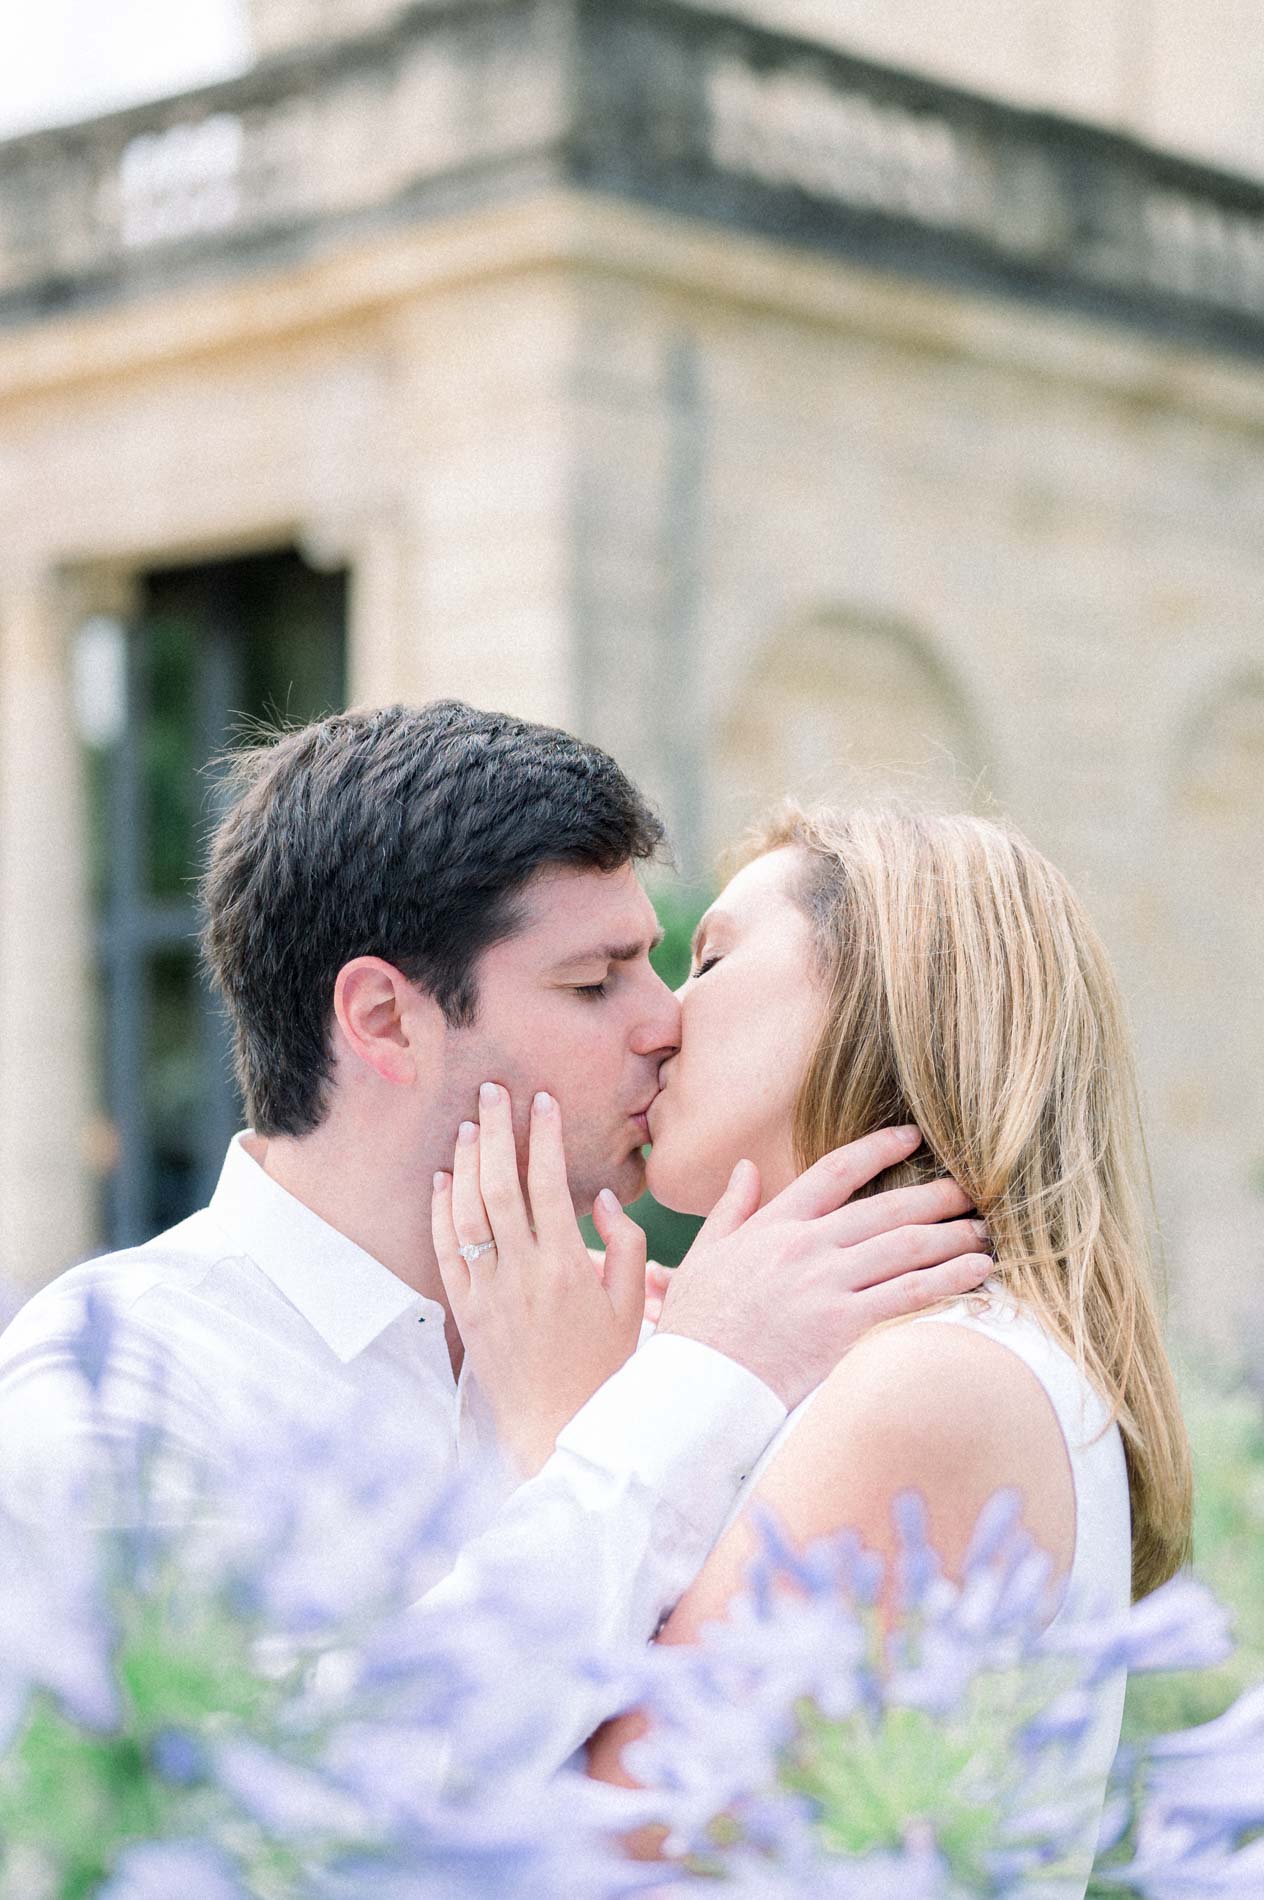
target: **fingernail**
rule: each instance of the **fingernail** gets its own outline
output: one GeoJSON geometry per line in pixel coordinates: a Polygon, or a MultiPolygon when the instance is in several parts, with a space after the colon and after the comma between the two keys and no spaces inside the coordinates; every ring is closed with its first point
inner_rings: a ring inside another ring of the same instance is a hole
{"type": "Polygon", "coordinates": [[[603,1188],[596,1197],[596,1204],[600,1205],[603,1211],[609,1214],[618,1213],[621,1205],[612,1190],[608,1188],[603,1188]]]}
{"type": "Polygon", "coordinates": [[[441,1191],[445,1186],[448,1179],[446,1172],[442,1171],[436,1171],[433,1178],[433,1186],[436,1191],[441,1191]]]}
{"type": "Polygon", "coordinates": [[[988,1225],[985,1220],[976,1218],[970,1221],[971,1228],[980,1239],[989,1240],[990,1236],[988,1225]]]}
{"type": "Polygon", "coordinates": [[[499,1086],[492,1082],[484,1082],[480,1088],[480,1100],[485,1105],[492,1105],[499,1101],[501,1092],[499,1086]]]}
{"type": "Polygon", "coordinates": [[[912,1145],[920,1144],[922,1137],[920,1129],[915,1125],[902,1125],[894,1130],[895,1134],[912,1145]]]}
{"type": "Polygon", "coordinates": [[[463,1121],[460,1125],[458,1133],[458,1142],[465,1145],[471,1144],[477,1140],[478,1132],[477,1125],[471,1121],[463,1121]]]}
{"type": "Polygon", "coordinates": [[[533,1108],[536,1114],[543,1116],[548,1115],[552,1112],[554,1105],[553,1098],[546,1092],[541,1091],[536,1093],[533,1099],[533,1108]]]}

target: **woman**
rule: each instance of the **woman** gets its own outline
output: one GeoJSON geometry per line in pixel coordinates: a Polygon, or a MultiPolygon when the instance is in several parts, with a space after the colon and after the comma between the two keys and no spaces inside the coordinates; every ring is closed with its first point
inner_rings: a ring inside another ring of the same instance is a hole
{"type": "MultiPolygon", "coordinates": [[[[1152,1298],[1140,1197],[1132,1068],[1117,990],[1097,937],[1065,880],[1023,839],[993,822],[884,809],[833,816],[789,808],[755,840],[744,865],[700,924],[682,1000],[681,1048],[661,1069],[662,1090],[650,1110],[650,1188],[663,1203],[689,1212],[710,1211],[740,1156],[757,1163],[765,1201],[826,1152],[880,1125],[915,1123],[925,1140],[911,1161],[872,1182],[869,1193],[951,1175],[987,1221],[996,1263],[984,1293],[872,1331],[790,1417],[759,1463],[708,1561],[665,1625],[659,1640],[684,1643],[726,1610],[757,1545],[752,1505],[771,1508],[797,1543],[852,1527],[875,1549],[892,1550],[892,1500],[911,1488],[924,1496],[931,1538],[950,1571],[959,1566],[980,1508],[1002,1486],[1021,1493],[1026,1527],[1051,1558],[1063,1606],[1116,1611],[1168,1578],[1189,1553],[1191,1494],[1187,1445],[1152,1298]]],[[[634,1714],[605,1726],[589,1748],[592,1773],[625,1781],[620,1750],[641,1725],[634,1714]]],[[[1093,1734],[1102,1787],[1118,1737],[1123,1682],[1107,1689],[1093,1734]]]]}
{"type": "MultiPolygon", "coordinates": [[[[907,1166],[875,1181],[869,1192],[949,1173],[987,1219],[997,1264],[987,1294],[870,1333],[791,1417],[752,1475],[746,1499],[660,1636],[686,1642],[726,1608],[757,1545],[750,1504],[772,1508],[798,1543],[851,1526],[874,1548],[892,1549],[891,1500],[908,1488],[924,1495],[932,1539],[949,1568],[959,1565],[980,1507],[1001,1486],[1021,1492],[1027,1529],[1052,1557],[1064,1604],[1117,1610],[1171,1576],[1189,1554],[1191,1490],[1187,1444],[1150,1289],[1145,1228],[1137,1185],[1136,1121],[1131,1064],[1118,994],[1098,938],[1064,878],[1024,840],[992,822],[889,810],[813,816],[791,808],[757,838],[747,862],[700,924],[682,1000],[682,1042],[651,1112],[650,1189],[668,1206],[705,1213],[740,1154],[757,1161],[767,1197],[827,1150],[879,1124],[916,1122],[926,1144],[907,1166]]],[[[592,1772],[621,1780],[620,1751],[640,1724],[629,1716],[603,1729],[590,1750],[592,1772]]],[[[1096,1746],[1103,1784],[1118,1737],[1122,1682],[1102,1710],[1096,1746]]]]}

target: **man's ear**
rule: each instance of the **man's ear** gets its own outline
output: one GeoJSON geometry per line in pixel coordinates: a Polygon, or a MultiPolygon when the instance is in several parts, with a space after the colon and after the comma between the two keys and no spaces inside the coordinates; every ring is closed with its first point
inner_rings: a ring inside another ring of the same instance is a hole
{"type": "Polygon", "coordinates": [[[429,1054],[428,1044],[435,1025],[430,1019],[441,1014],[431,999],[389,962],[377,957],[365,956],[351,960],[339,970],[334,992],[334,1015],[349,1053],[385,1081],[402,1087],[414,1083],[429,1054]]]}

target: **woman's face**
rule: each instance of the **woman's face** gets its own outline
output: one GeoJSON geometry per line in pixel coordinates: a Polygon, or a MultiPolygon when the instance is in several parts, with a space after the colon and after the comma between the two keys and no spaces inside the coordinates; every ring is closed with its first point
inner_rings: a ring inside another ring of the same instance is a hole
{"type": "Polygon", "coordinates": [[[749,1158],[760,1168],[765,1201],[786,1186],[796,1173],[792,1142],[792,1111],[824,1011],[825,993],[814,963],[811,925],[790,890],[801,863],[800,848],[788,845],[755,860],[736,875],[702,919],[695,940],[692,974],[677,993],[682,1007],[681,1047],[659,1070],[662,1090],[651,1106],[648,1122],[653,1145],[647,1169],[648,1186],[660,1203],[683,1212],[707,1213],[719,1198],[738,1159],[749,1158]]]}

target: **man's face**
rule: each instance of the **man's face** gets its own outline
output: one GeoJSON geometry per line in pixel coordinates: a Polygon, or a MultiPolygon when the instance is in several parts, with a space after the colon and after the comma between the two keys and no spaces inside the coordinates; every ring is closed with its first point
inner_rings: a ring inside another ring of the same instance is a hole
{"type": "Polygon", "coordinates": [[[545,1089],[560,1102],[571,1189],[577,1213],[588,1212],[597,1193],[607,1186],[626,1204],[642,1193],[646,1176],[641,1146],[649,1140],[645,1114],[658,1089],[658,1066],[679,1047],[679,1003],[650,966],[649,953],[660,935],[654,910],[630,864],[610,873],[566,866],[549,867],[536,874],[519,895],[523,925],[513,937],[483,952],[476,970],[478,1014],[472,1027],[447,1032],[442,1093],[444,1119],[477,1119],[477,1089],[484,1079],[504,1084],[512,1095],[521,1166],[525,1172],[528,1114],[534,1092],[545,1089]]]}

